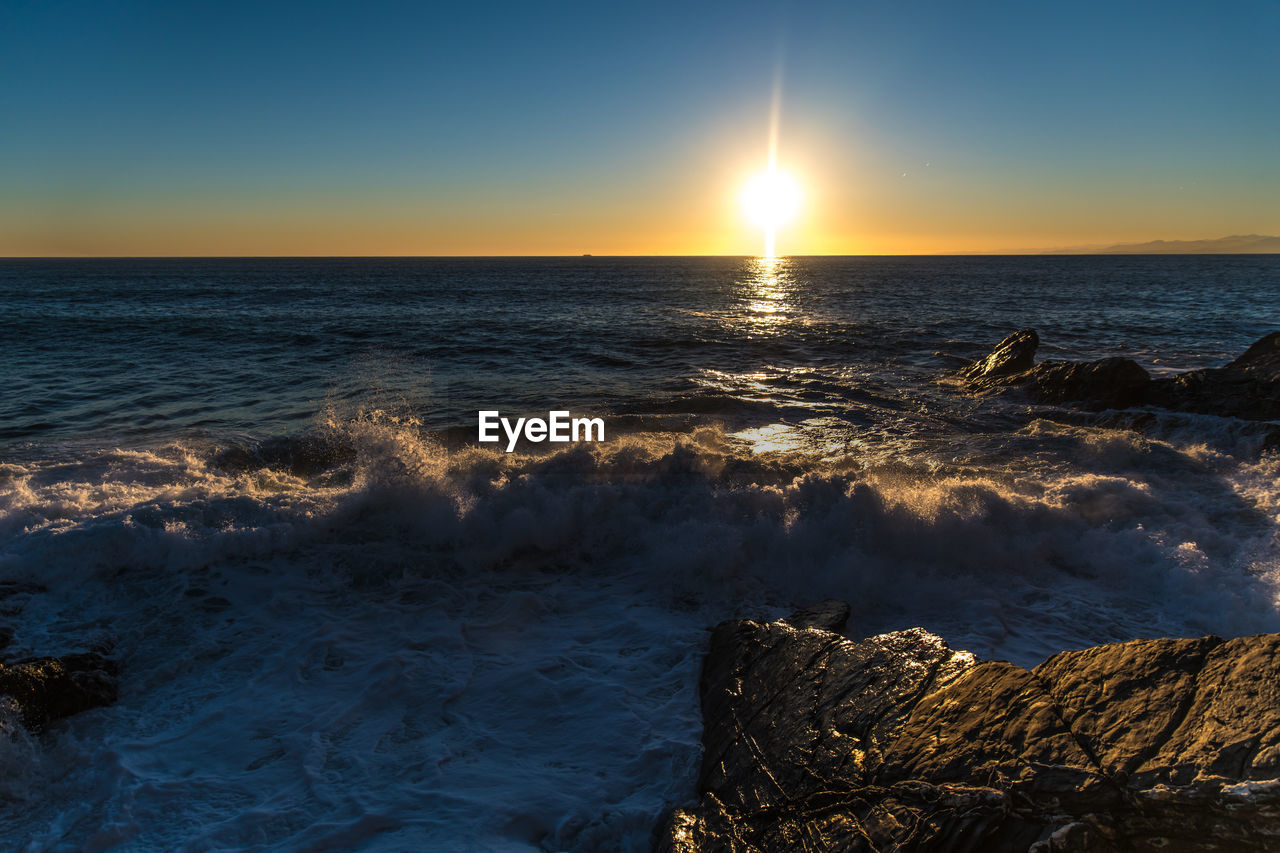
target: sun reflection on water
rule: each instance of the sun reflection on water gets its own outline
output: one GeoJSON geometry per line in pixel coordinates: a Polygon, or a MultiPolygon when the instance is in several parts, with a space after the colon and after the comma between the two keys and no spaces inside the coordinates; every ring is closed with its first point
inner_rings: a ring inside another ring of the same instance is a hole
{"type": "Polygon", "coordinates": [[[791,263],[788,259],[762,257],[751,260],[742,284],[748,323],[756,327],[766,328],[779,325],[789,316],[792,308],[791,296],[794,286],[791,263]]]}

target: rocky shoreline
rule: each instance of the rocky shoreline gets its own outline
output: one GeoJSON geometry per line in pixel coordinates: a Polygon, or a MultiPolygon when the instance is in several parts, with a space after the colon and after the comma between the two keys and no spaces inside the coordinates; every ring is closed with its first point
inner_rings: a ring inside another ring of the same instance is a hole
{"type": "MultiPolygon", "coordinates": [[[[728,621],[715,628],[701,678],[704,753],[696,806],[673,811],[659,832],[656,848],[663,853],[753,853],[757,851],[936,851],[944,853],[1116,853],[1123,851],[1280,851],[1280,634],[1237,638],[1146,639],[1058,653],[1032,670],[950,649],[943,639],[919,628],[852,641],[842,635],[850,608],[831,600],[777,622],[728,621]]],[[[1031,403],[1075,406],[1089,411],[1142,409],[1222,416],[1257,422],[1280,420],[1280,332],[1271,332],[1224,366],[1155,379],[1131,358],[1035,362],[1039,334],[1026,328],[1007,336],[989,354],[945,379],[971,395],[1020,394],[1031,403]]],[[[1271,426],[1262,450],[1280,446],[1280,428],[1271,426]]]]}
{"type": "Polygon", "coordinates": [[[715,628],[701,678],[704,754],[695,806],[674,811],[660,830],[656,848],[664,853],[779,851],[946,851],[950,853],[1115,853],[1132,850],[1195,851],[1275,851],[1280,842],[1280,636],[1138,640],[1057,654],[1032,670],[950,649],[943,639],[919,628],[852,641],[840,634],[849,609],[841,602],[826,602],[778,622],[729,621],[715,628]]]}
{"type": "MultiPolygon", "coordinates": [[[[919,628],[855,640],[843,636],[849,606],[829,600],[776,622],[730,621],[715,628],[700,682],[705,749],[695,804],[670,813],[658,831],[655,848],[666,853],[744,853],[779,850],[1088,853],[1280,850],[1280,634],[1236,638],[1145,639],[1058,653],[1032,670],[951,649],[942,638],[919,628]]],[[[1129,358],[1036,363],[1039,335],[1029,328],[1006,337],[989,355],[949,377],[967,394],[1021,394],[1033,403],[1076,405],[1085,410],[1144,408],[1224,416],[1265,423],[1280,418],[1280,332],[1268,334],[1225,366],[1156,379],[1129,358]]],[[[75,654],[6,660],[3,653],[12,631],[0,623],[0,701],[8,705],[7,719],[40,733],[58,719],[116,701],[118,673],[106,647],[75,654]]],[[[271,459],[300,472],[320,470],[341,446],[270,444],[219,463],[232,468],[271,459]]],[[[0,618],[18,614],[25,598],[43,592],[37,585],[0,581],[0,618]]]]}
{"type": "Polygon", "coordinates": [[[1113,357],[1089,361],[1034,361],[1040,338],[1034,329],[1024,329],[1008,335],[986,356],[956,372],[951,379],[971,393],[984,394],[1021,390],[1034,402],[1053,404],[1073,403],[1092,409],[1121,409],[1148,406],[1179,412],[1215,415],[1262,421],[1280,419],[1280,332],[1271,332],[1254,343],[1240,356],[1222,367],[1193,370],[1162,378],[1154,378],[1131,358],[1113,357]]]}

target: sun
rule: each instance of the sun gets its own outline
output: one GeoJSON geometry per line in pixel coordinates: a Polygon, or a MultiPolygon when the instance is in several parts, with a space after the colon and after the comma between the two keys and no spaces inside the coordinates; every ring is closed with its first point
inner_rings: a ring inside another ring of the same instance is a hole
{"type": "Polygon", "coordinates": [[[743,209],[753,222],[766,228],[778,226],[790,220],[795,214],[799,206],[800,196],[798,185],[787,175],[776,172],[767,172],[756,176],[747,183],[742,194],[743,209]]]}
{"type": "Polygon", "coordinates": [[[799,185],[786,174],[772,169],[751,179],[744,188],[741,199],[743,210],[750,220],[765,229],[765,257],[772,258],[774,254],[777,228],[792,219],[800,208],[801,196],[799,185]]]}

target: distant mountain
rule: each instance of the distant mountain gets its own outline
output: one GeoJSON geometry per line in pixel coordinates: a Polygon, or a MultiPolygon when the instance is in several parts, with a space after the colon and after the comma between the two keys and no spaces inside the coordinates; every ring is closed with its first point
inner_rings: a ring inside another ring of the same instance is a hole
{"type": "Polygon", "coordinates": [[[1187,241],[1179,240],[1170,241],[1158,240],[1142,243],[1113,245],[1105,248],[1090,250],[1101,254],[1231,254],[1280,253],[1280,237],[1259,235],[1236,235],[1216,239],[1187,241]]]}

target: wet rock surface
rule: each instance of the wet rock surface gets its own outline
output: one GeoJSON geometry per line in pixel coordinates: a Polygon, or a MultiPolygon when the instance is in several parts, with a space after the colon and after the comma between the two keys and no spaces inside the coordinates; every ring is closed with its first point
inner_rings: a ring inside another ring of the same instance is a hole
{"type": "Polygon", "coordinates": [[[987,393],[1009,389],[1022,389],[1033,401],[1056,404],[1075,403],[1096,409],[1120,409],[1141,406],[1153,406],[1175,411],[1226,416],[1252,420],[1272,420],[1280,418],[1280,332],[1272,332],[1253,344],[1243,355],[1221,367],[1193,370],[1173,376],[1154,379],[1132,359],[1116,357],[1084,362],[1059,361],[1033,362],[1039,340],[1034,330],[1026,329],[1009,335],[987,356],[958,371],[955,378],[970,392],[987,393]]]}
{"type": "Polygon", "coordinates": [[[1058,654],[1032,670],[951,650],[941,638],[918,629],[852,641],[817,625],[809,609],[773,624],[736,620],[716,627],[701,679],[705,749],[696,807],[674,811],[660,833],[660,851],[991,851],[1264,851],[1280,849],[1280,636],[1139,640],[1058,654]]]}
{"type": "Polygon", "coordinates": [[[52,722],[89,709],[114,703],[117,697],[117,669],[113,661],[97,653],[87,652],[55,657],[40,657],[0,664],[0,701],[6,698],[17,704],[24,725],[34,731],[42,731],[52,722]]]}
{"type": "Polygon", "coordinates": [[[1033,385],[1032,394],[1038,401],[1047,403],[1082,402],[1096,408],[1125,408],[1142,405],[1146,402],[1152,383],[1148,372],[1130,358],[1115,357],[1085,362],[1048,362],[1037,365],[1028,372],[1033,385]]]}
{"type": "Polygon", "coordinates": [[[1149,404],[1182,411],[1222,415],[1247,419],[1271,420],[1280,418],[1280,332],[1272,332],[1253,344],[1244,354],[1222,367],[1191,371],[1153,382],[1145,401],[1149,404]]]}
{"type": "MultiPolygon", "coordinates": [[[[91,651],[55,657],[29,657],[17,660],[7,660],[0,654],[0,703],[10,704],[28,729],[39,732],[56,720],[93,708],[114,703],[117,697],[118,671],[115,662],[98,652],[91,651]]],[[[44,587],[37,584],[12,581],[0,581],[0,618],[10,618],[21,611],[27,599],[44,592],[44,587]]],[[[0,653],[10,648],[15,632],[11,626],[0,624],[0,653]]]]}
{"type": "Polygon", "coordinates": [[[1032,368],[1034,364],[1034,357],[1039,345],[1039,338],[1035,329],[1025,329],[1010,334],[997,345],[988,356],[961,370],[960,374],[963,379],[974,383],[987,384],[997,383],[1002,379],[1020,374],[1032,368]]]}

